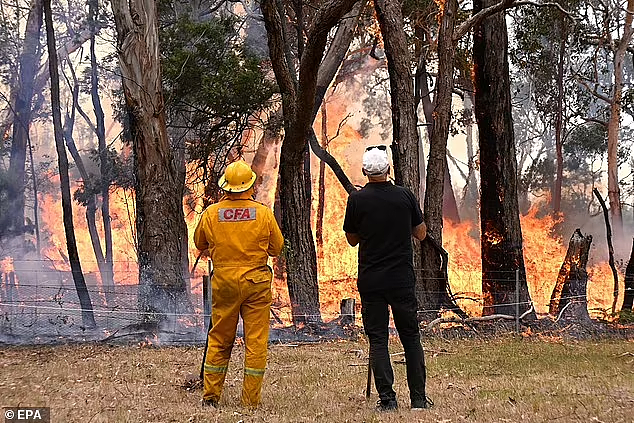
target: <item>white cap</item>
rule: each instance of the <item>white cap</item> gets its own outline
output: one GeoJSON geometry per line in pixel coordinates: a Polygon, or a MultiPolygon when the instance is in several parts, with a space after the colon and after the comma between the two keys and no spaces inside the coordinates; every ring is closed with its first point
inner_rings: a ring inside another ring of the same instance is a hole
{"type": "Polygon", "coordinates": [[[363,161],[362,166],[366,173],[367,174],[373,176],[377,176],[386,174],[389,169],[389,162],[387,152],[388,151],[377,148],[371,148],[370,150],[365,152],[363,156],[363,161]]]}

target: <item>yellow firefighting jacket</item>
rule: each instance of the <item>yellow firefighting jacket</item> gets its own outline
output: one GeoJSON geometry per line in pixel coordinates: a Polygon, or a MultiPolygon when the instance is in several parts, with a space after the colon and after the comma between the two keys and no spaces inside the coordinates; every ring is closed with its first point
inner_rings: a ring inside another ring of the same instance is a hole
{"type": "Polygon", "coordinates": [[[267,264],[268,256],[276,256],[280,254],[284,243],[283,237],[272,212],[268,207],[252,199],[245,193],[244,197],[249,198],[230,199],[226,198],[208,207],[203,213],[194,234],[194,240],[196,247],[200,250],[208,249],[215,271],[224,268],[233,268],[234,277],[239,278],[251,269],[259,268],[267,264]]]}

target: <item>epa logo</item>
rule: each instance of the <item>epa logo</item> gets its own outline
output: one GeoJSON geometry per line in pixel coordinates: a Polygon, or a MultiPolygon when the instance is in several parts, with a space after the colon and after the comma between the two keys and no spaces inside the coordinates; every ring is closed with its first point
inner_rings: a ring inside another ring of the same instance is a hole
{"type": "Polygon", "coordinates": [[[32,422],[45,423],[50,423],[50,408],[46,407],[9,407],[4,409],[5,423],[13,422],[28,423],[32,422]]]}

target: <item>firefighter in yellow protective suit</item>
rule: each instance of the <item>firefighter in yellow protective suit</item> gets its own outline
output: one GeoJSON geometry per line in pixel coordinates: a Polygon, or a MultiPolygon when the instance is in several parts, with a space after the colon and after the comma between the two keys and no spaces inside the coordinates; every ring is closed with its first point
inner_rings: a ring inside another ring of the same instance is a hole
{"type": "Polygon", "coordinates": [[[244,406],[255,407],[260,403],[262,384],[266,364],[270,317],[272,271],[267,264],[268,256],[280,255],[284,242],[281,232],[272,212],[267,206],[253,200],[253,185],[257,176],[247,163],[241,160],[229,165],[219,181],[219,186],[226,192],[221,201],[208,207],[203,213],[194,234],[195,245],[200,250],[208,250],[213,263],[212,292],[212,324],[208,334],[208,347],[205,359],[203,404],[216,407],[220,399],[234,341],[239,315],[243,318],[245,346],[244,378],[241,401],[244,406]]]}

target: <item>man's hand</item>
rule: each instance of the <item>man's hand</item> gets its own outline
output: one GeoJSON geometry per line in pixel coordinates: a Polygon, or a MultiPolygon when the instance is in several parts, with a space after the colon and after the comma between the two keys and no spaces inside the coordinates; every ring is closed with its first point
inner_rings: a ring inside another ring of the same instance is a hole
{"type": "Polygon", "coordinates": [[[360,238],[358,234],[354,233],[350,233],[346,232],[345,234],[348,242],[353,247],[359,244],[360,240],[360,238]]]}
{"type": "Polygon", "coordinates": [[[417,239],[421,241],[423,241],[426,237],[427,228],[425,223],[423,221],[422,223],[413,228],[412,233],[413,236],[417,239]]]}

